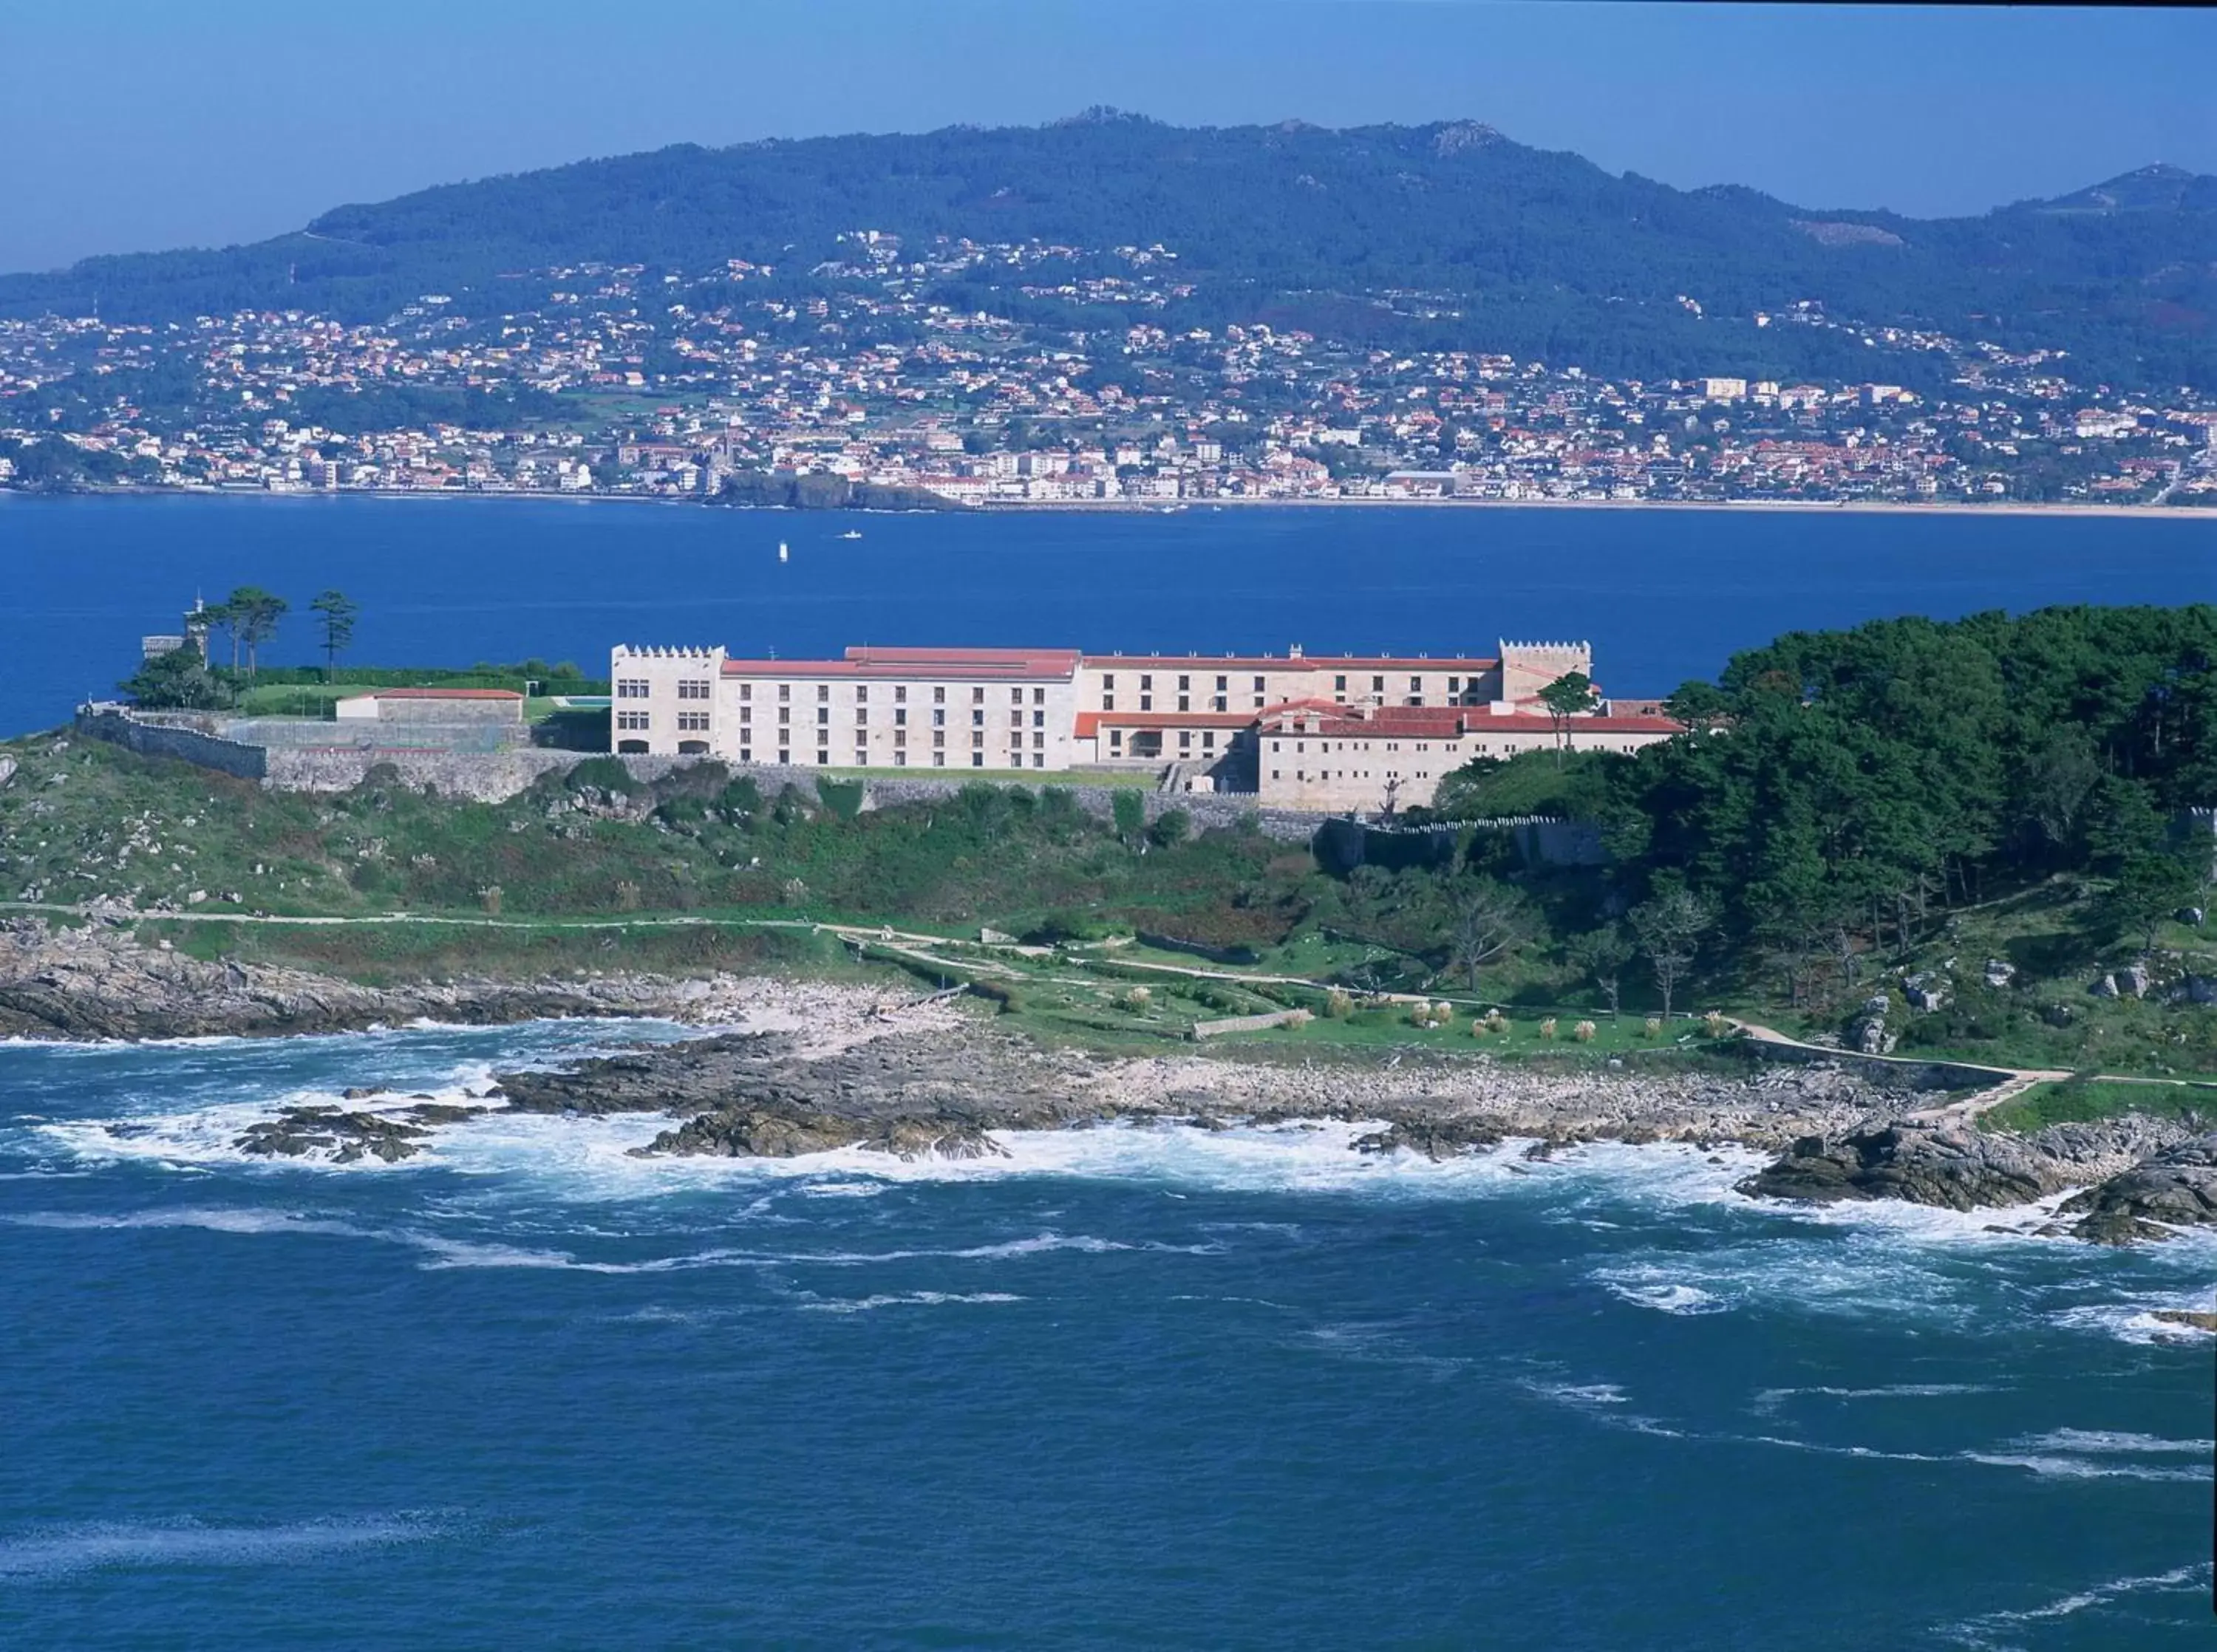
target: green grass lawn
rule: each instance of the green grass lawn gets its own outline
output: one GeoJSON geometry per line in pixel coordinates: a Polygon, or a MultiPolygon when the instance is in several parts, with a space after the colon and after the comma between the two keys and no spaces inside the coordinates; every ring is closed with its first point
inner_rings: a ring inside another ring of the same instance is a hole
{"type": "Polygon", "coordinates": [[[2052,1124],[2094,1121],[2134,1114],[2174,1118],[2206,1123],[2217,1119],[2217,1083],[2135,1083],[2075,1078],[2065,1082],[2039,1085],[2013,1100],[1981,1116],[1981,1127],[2028,1132],[2052,1124]]]}

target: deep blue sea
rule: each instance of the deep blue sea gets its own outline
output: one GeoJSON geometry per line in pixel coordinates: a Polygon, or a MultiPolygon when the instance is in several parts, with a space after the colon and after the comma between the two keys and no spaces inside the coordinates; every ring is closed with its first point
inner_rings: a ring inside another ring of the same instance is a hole
{"type": "Polygon", "coordinates": [[[2217,513],[2152,519],[1549,509],[1225,508],[1162,514],[865,515],[744,511],[639,503],[439,498],[196,497],[39,499],[0,492],[0,733],[52,725],[134,668],[139,635],[173,629],[193,598],[254,583],[287,596],[294,609],[267,658],[299,663],[318,659],[308,601],[334,586],[362,604],[353,657],[367,663],[459,664],[537,656],[604,674],[612,644],[724,643],[745,654],[815,655],[858,643],[1064,645],[1102,650],[1492,651],[1498,638],[1592,640],[1602,683],[1618,694],[1662,693],[1788,629],[2066,602],[2217,601],[2217,513]]]}
{"type": "MultiPolygon", "coordinates": [[[[672,1029],[568,1025],[279,1042],[0,1048],[0,1646],[31,1648],[851,1648],[2167,1649],[2210,1644],[2213,1342],[2165,1340],[2152,1308],[2211,1306],[2217,1242],[2112,1252],[1985,1230],[1988,1218],[1898,1208],[1800,1214],[1733,1196],[1743,1160],[1675,1149],[1588,1149],[1558,1162],[1378,1161],[1347,1151],[1347,1127],[1257,1132],[1111,1129],[1017,1140],[1007,1162],[913,1168],[860,1153],[772,1165],[630,1159],[656,1121],[478,1119],[398,1168],[262,1163],[230,1145],[245,1124],[361,1082],[454,1096],[501,1067],[672,1029]]],[[[335,584],[363,603],[357,658],[461,664],[534,653],[598,668],[611,641],[703,641],[794,655],[859,642],[1071,643],[1096,649],[1489,650],[1498,636],[1589,637],[1615,691],[1660,692],[1785,628],[2059,601],[2208,600],[2217,594],[2217,522],[1498,510],[1195,510],[1172,516],[835,517],[508,501],[0,499],[0,730],[56,724],[194,595],[256,582],[305,602],[335,584]]],[[[271,657],[310,656],[297,615],[271,657]]]]}
{"type": "Polygon", "coordinates": [[[429,1028],[281,1043],[0,1049],[0,1645],[28,1648],[1301,1648],[2189,1649],[2210,1643],[2212,1345],[2159,1341],[2149,1308],[2211,1304],[2211,1242],[2114,1251],[1983,1231],[1985,1218],[1900,1208],[1800,1215],[1732,1194],[1743,1159],[1683,1149],[1587,1148],[1559,1162],[1375,1160],[1347,1150],[1348,1127],[1226,1132],[1118,1128],[1016,1139],[1010,1161],[911,1167],[861,1152],[778,1163],[629,1159],[657,1121],[483,1118],[449,1131],[429,1157],[378,1168],[246,1162],[228,1143],[279,1105],[367,1082],[454,1097],[499,1067],[659,1030],[572,1024],[477,1031],[429,1028]]]}

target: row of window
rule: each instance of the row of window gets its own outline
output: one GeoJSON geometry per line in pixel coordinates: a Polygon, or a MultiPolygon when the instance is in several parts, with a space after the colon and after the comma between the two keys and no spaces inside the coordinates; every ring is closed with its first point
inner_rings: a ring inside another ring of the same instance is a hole
{"type": "MultiPolygon", "coordinates": [[[[793,761],[791,748],[780,748],[775,750],[775,762],[781,766],[790,765],[793,761]]],[[[820,767],[831,767],[832,760],[829,748],[818,748],[815,754],[815,763],[820,767]]],[[[855,767],[868,767],[868,752],[858,747],[854,754],[855,767]]],[[[756,759],[751,748],[742,747],[738,756],[742,763],[753,763],[756,759]]],[[[1025,766],[1022,753],[1011,750],[1008,767],[1021,767],[1025,766]]],[[[932,766],[945,767],[946,752],[935,749],[931,755],[932,766]]],[[[1046,764],[1044,755],[1034,754],[1028,765],[1034,769],[1044,768],[1046,764]]],[[[893,758],[894,767],[907,767],[907,752],[897,750],[893,758]]],[[[972,755],[972,767],[985,767],[985,753],[975,750],[972,755]]]]}
{"type": "MultiPolygon", "coordinates": [[[[646,699],[651,697],[651,681],[644,679],[618,679],[614,685],[614,697],[620,700],[646,699]]],[[[681,700],[707,700],[710,698],[712,685],[707,679],[684,679],[676,683],[676,697],[681,700]]]]}
{"type": "MultiPolygon", "coordinates": [[[[870,698],[869,684],[858,684],[854,687],[854,702],[858,705],[868,704],[870,698]]],[[[788,703],[793,700],[792,684],[777,684],[775,698],[781,703],[788,703]]],[[[817,685],[816,700],[820,704],[829,704],[832,699],[831,687],[828,683],[817,685]]],[[[1025,690],[1019,686],[1009,689],[1010,704],[1019,706],[1024,703],[1025,690]]],[[[1034,687],[1030,692],[1030,704],[1040,706],[1047,705],[1045,688],[1034,687]]],[[[948,688],[938,685],[931,689],[933,704],[945,705],[948,700],[948,688]]],[[[896,685],[892,693],[894,704],[906,704],[909,690],[905,685],[896,685]]],[[[985,705],[987,698],[987,689],[974,686],[970,693],[973,705],[985,705]]],[[[738,694],[743,703],[751,702],[753,682],[741,682],[738,694]]]]}

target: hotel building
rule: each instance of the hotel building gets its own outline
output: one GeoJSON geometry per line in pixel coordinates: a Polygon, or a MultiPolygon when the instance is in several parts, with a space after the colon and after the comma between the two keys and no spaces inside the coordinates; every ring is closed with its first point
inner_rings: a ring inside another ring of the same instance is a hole
{"type": "MultiPolygon", "coordinates": [[[[612,747],[618,753],[713,755],[730,762],[833,769],[864,767],[1040,772],[1143,768],[1159,772],[1165,789],[1252,794],[1263,806],[1335,811],[1428,804],[1441,776],[1479,756],[1504,756],[1557,743],[1557,724],[1536,702],[1541,689],[1573,670],[1591,675],[1591,650],[1585,643],[1503,644],[1494,657],[1285,656],[1131,656],[1049,649],[851,648],[831,660],[739,659],[719,649],[618,647],[611,652],[612,747]]],[[[1602,700],[1593,712],[1570,718],[1565,737],[1574,749],[1632,750],[1679,731],[1655,703],[1602,700]]]]}

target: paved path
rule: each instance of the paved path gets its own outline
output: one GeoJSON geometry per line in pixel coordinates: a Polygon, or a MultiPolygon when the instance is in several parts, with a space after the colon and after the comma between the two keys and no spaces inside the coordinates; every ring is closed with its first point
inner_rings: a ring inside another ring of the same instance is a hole
{"type": "MultiPolygon", "coordinates": [[[[1934,1107],[1917,1109],[1904,1116],[1913,1120],[1938,1123],[1968,1123],[1986,1112],[2013,1100],[2041,1083],[2064,1081],[2074,1076],[2067,1070],[2017,1069],[1948,1059],[1944,1064],[1993,1075],[1996,1082],[1968,1096],[1934,1107]]],[[[1938,1064],[1940,1058],[1863,1054],[1798,1039],[1766,1026],[1742,1020],[1734,1023],[1754,1041],[1817,1053],[1832,1058],[1846,1058],[1910,1068],[1938,1064]]]]}

